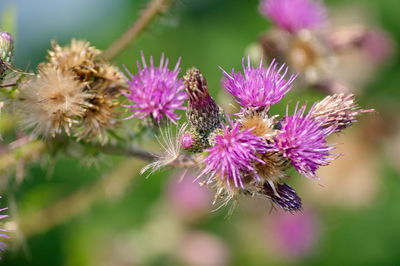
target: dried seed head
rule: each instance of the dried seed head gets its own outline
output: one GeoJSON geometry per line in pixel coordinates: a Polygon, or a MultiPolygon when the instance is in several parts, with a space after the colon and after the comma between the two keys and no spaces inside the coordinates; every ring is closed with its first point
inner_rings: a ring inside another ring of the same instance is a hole
{"type": "Polygon", "coordinates": [[[52,43],[52,50],[48,51],[48,59],[51,65],[62,70],[74,70],[78,76],[82,77],[85,79],[92,71],[95,65],[94,61],[102,52],[95,47],[90,45],[90,43],[85,41],[73,39],[69,46],[62,47],[54,41],[52,43]]]}
{"type": "Polygon", "coordinates": [[[339,132],[350,126],[357,121],[357,116],[363,113],[375,112],[373,109],[364,110],[359,108],[355,101],[355,96],[352,94],[335,94],[326,97],[321,101],[317,103],[312,107],[310,111],[310,115],[319,121],[323,121],[322,127],[325,128],[331,127],[335,127],[335,132],[339,132]]]}
{"type": "Polygon", "coordinates": [[[64,72],[57,69],[46,66],[42,66],[39,70],[39,74],[33,78],[24,83],[20,87],[22,104],[21,108],[24,113],[25,125],[30,128],[34,128],[34,133],[45,136],[54,136],[63,132],[63,130],[69,135],[73,124],[77,123],[77,118],[82,118],[88,106],[87,100],[92,96],[85,91],[86,84],[80,82],[75,79],[75,75],[69,72],[64,72]]]}
{"type": "Polygon", "coordinates": [[[207,136],[213,131],[221,126],[222,118],[222,112],[219,106],[215,102],[212,98],[209,93],[207,84],[205,79],[201,73],[197,68],[190,68],[186,73],[184,77],[184,84],[189,98],[189,102],[187,112],[187,117],[192,127],[198,132],[207,136]]]}
{"type": "Polygon", "coordinates": [[[81,117],[75,135],[79,139],[90,141],[96,138],[102,143],[106,143],[108,139],[107,130],[116,126],[116,115],[115,108],[119,105],[118,98],[120,95],[120,90],[126,83],[122,73],[114,66],[106,62],[100,57],[101,51],[94,47],[88,42],[73,39],[70,45],[63,47],[59,46],[56,42],[52,42],[52,49],[48,53],[49,63],[44,64],[49,68],[55,68],[63,72],[68,73],[74,76],[76,80],[85,85],[84,90],[88,96],[86,99],[85,112],[81,117]]]}

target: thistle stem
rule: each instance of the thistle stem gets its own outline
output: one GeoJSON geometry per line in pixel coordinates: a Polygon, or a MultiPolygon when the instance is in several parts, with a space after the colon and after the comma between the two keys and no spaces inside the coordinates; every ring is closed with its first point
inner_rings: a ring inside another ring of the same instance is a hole
{"type": "Polygon", "coordinates": [[[172,2],[172,0],[153,0],[148,3],[147,7],[142,13],[138,19],[130,28],[105,51],[103,55],[106,60],[110,60],[126,49],[128,45],[138,37],[146,28],[158,14],[165,12],[168,9],[172,2]]]}

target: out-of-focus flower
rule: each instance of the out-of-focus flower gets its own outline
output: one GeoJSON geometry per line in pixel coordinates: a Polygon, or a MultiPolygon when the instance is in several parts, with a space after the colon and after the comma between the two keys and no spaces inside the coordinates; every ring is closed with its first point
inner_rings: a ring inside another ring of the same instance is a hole
{"type": "Polygon", "coordinates": [[[134,117],[143,118],[147,118],[156,123],[161,123],[163,119],[168,119],[174,123],[179,119],[179,115],[174,112],[180,109],[186,109],[183,105],[186,98],[183,82],[178,78],[180,60],[178,61],[173,70],[168,69],[169,60],[164,58],[164,55],[162,55],[159,66],[154,66],[153,57],[150,57],[150,65],[148,66],[144,57],[142,52],[142,67],[139,61],[137,61],[138,74],[131,74],[128,70],[129,78],[129,91],[123,93],[133,104],[124,106],[128,107],[133,114],[129,117],[127,119],[134,117]]]}
{"type": "Polygon", "coordinates": [[[377,127],[376,123],[370,123],[364,120],[365,124],[363,123],[356,127],[346,131],[347,134],[333,135],[330,141],[343,143],[338,145],[335,151],[344,156],[339,160],[337,160],[327,167],[323,167],[318,171],[318,175],[322,177],[318,182],[321,186],[315,186],[306,180],[301,182],[298,188],[301,194],[305,195],[307,201],[313,201],[317,204],[324,206],[333,206],[348,209],[366,207],[373,203],[380,186],[379,160],[379,156],[376,152],[377,143],[370,136],[370,129],[377,127]]]}
{"type": "Polygon", "coordinates": [[[172,177],[169,182],[167,193],[167,196],[171,205],[176,212],[185,219],[192,220],[197,219],[203,216],[211,210],[212,195],[210,189],[204,186],[199,186],[198,182],[194,182],[194,174],[189,173],[184,174],[180,181],[177,177],[172,177]]]}
{"type": "Polygon", "coordinates": [[[88,100],[90,96],[85,90],[86,83],[81,83],[75,79],[74,73],[64,72],[60,70],[46,66],[42,66],[39,70],[39,74],[33,78],[24,83],[20,86],[21,96],[21,108],[24,115],[24,124],[30,128],[34,128],[34,133],[38,135],[43,135],[47,137],[52,137],[65,131],[69,135],[73,126],[78,123],[78,119],[83,117],[88,106],[88,100]]]}
{"type": "Polygon", "coordinates": [[[394,50],[394,46],[393,42],[388,33],[383,30],[384,29],[377,28],[373,29],[369,29],[365,35],[363,40],[361,44],[362,49],[366,52],[367,55],[377,63],[381,63],[383,62],[392,55],[394,50]]]}
{"type": "Polygon", "coordinates": [[[183,240],[178,251],[178,256],[182,262],[186,265],[195,266],[220,266],[229,265],[230,257],[229,251],[227,246],[222,240],[215,236],[207,233],[201,232],[190,232],[183,240]]]}
{"type": "Polygon", "coordinates": [[[273,60],[268,68],[264,66],[263,60],[261,60],[259,66],[255,68],[252,67],[250,63],[250,57],[248,57],[247,66],[245,64],[245,58],[242,59],[243,74],[240,72],[235,73],[233,69],[231,74],[229,74],[223,70],[225,78],[222,80],[222,84],[225,89],[236,98],[237,101],[241,106],[249,108],[264,109],[280,101],[292,87],[292,84],[296,77],[295,75],[291,75],[286,81],[285,79],[288,69],[284,64],[280,66],[273,60]]]}
{"type": "Polygon", "coordinates": [[[316,214],[308,210],[306,210],[300,213],[291,214],[286,212],[278,211],[267,217],[265,227],[267,239],[267,246],[270,253],[287,260],[295,260],[312,254],[319,239],[320,229],[320,225],[316,214]]]}
{"type": "Polygon", "coordinates": [[[311,29],[320,27],[324,24],[327,14],[325,6],[319,0],[262,0],[260,6],[260,12],[265,16],[273,21],[277,26],[290,32],[295,33],[303,29],[311,29]]]}
{"type": "Polygon", "coordinates": [[[334,131],[336,127],[331,127],[323,128],[324,121],[318,121],[312,118],[310,114],[305,115],[305,106],[303,106],[291,116],[287,115],[282,122],[282,127],[281,132],[277,134],[272,145],[274,151],[281,152],[284,157],[289,159],[294,167],[302,174],[308,177],[315,177],[315,172],[319,167],[328,165],[331,156],[330,152],[334,147],[327,144],[326,137],[334,131]]]}

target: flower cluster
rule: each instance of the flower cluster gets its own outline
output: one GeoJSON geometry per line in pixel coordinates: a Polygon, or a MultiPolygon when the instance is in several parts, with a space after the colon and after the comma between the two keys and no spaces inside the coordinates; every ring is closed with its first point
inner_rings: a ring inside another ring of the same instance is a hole
{"type": "Polygon", "coordinates": [[[144,57],[142,52],[142,67],[139,61],[137,62],[138,74],[133,74],[128,71],[129,77],[128,83],[129,85],[129,91],[123,93],[133,104],[124,106],[128,107],[133,114],[127,119],[134,117],[143,118],[147,118],[150,124],[160,124],[164,119],[168,119],[174,123],[179,119],[179,115],[175,113],[176,110],[185,109],[183,106],[186,95],[184,92],[184,86],[182,80],[178,78],[180,71],[180,59],[176,64],[173,70],[168,69],[169,60],[162,55],[159,66],[154,66],[153,57],[150,57],[150,65],[148,66],[144,57]]]}
{"type": "Polygon", "coordinates": [[[115,107],[119,104],[117,99],[120,90],[124,85],[124,79],[118,69],[101,59],[101,51],[84,41],[73,40],[69,46],[63,47],[54,42],[48,56],[48,61],[39,65],[37,75],[28,78],[20,87],[22,107],[25,125],[33,130],[36,135],[42,135],[46,137],[54,137],[64,132],[68,135],[72,134],[79,139],[90,140],[96,137],[101,143],[105,143],[108,138],[106,131],[116,126],[115,107]]]}
{"type": "Polygon", "coordinates": [[[269,198],[274,204],[287,211],[293,212],[302,209],[301,200],[294,189],[284,182],[288,177],[286,170],[292,167],[304,176],[315,178],[317,170],[322,166],[328,165],[335,156],[330,152],[336,147],[327,143],[327,137],[334,132],[339,132],[351,125],[359,114],[372,111],[359,109],[354,100],[354,95],[332,95],[313,105],[308,112],[306,106],[296,107],[293,115],[288,112],[281,118],[277,115],[269,115],[270,106],[278,102],[289,92],[296,77],[292,75],[285,80],[288,69],[272,61],[268,67],[264,67],[264,61],[256,67],[243,64],[243,73],[234,71],[230,74],[223,70],[222,86],[232,95],[241,106],[241,110],[237,115],[235,121],[224,122],[220,115],[219,108],[209,94],[204,78],[198,70],[189,69],[185,77],[185,83],[189,98],[189,108],[187,115],[191,128],[179,138],[182,147],[192,152],[201,153],[203,169],[199,177],[205,177],[206,183],[215,187],[217,192],[215,200],[225,204],[231,199],[240,194],[251,195],[259,195],[269,198]]]}

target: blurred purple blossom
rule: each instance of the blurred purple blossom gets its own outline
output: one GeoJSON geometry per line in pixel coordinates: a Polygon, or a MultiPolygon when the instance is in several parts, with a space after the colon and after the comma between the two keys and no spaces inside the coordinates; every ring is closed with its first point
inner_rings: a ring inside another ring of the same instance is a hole
{"type": "Polygon", "coordinates": [[[260,6],[260,12],[266,17],[272,20],[277,26],[290,32],[295,33],[303,29],[308,29],[320,27],[324,22],[327,16],[327,12],[326,8],[321,1],[317,0],[262,0],[260,6]]]}

